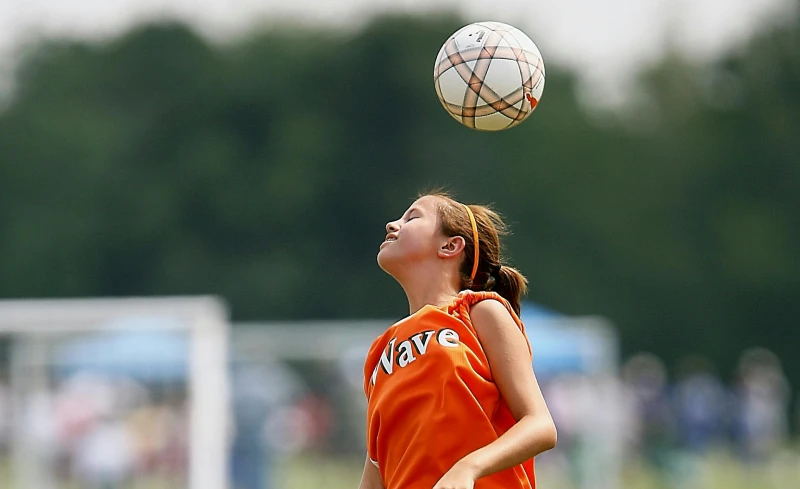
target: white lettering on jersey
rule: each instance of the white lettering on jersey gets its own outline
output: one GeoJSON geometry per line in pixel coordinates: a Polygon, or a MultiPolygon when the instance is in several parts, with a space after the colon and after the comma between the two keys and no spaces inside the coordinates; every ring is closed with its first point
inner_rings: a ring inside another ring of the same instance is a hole
{"type": "Polygon", "coordinates": [[[391,375],[395,364],[400,368],[404,368],[419,358],[414,354],[414,350],[420,358],[427,353],[431,338],[435,337],[438,344],[444,347],[451,348],[459,346],[459,336],[457,332],[449,328],[445,328],[437,332],[429,330],[418,333],[403,341],[396,346],[397,338],[392,338],[385,349],[382,353],[378,363],[375,367],[370,379],[371,384],[375,385],[379,369],[383,370],[385,374],[391,375]]]}
{"type": "Polygon", "coordinates": [[[435,332],[431,330],[413,335],[411,339],[419,355],[425,354],[431,337],[433,336],[435,332]]]}
{"type": "Polygon", "coordinates": [[[443,329],[438,332],[437,338],[437,342],[441,345],[447,347],[457,347],[459,338],[458,333],[451,329],[443,329]]]}
{"type": "Polygon", "coordinates": [[[382,354],[379,362],[376,366],[371,378],[371,383],[374,385],[377,376],[378,368],[381,367],[388,376],[393,372],[394,361],[393,363],[394,355],[394,345],[396,341],[396,338],[392,338],[389,343],[387,347],[382,354]]]}
{"type": "Polygon", "coordinates": [[[413,362],[416,358],[413,354],[412,350],[411,341],[405,340],[398,345],[398,352],[397,365],[402,368],[413,362]]]}

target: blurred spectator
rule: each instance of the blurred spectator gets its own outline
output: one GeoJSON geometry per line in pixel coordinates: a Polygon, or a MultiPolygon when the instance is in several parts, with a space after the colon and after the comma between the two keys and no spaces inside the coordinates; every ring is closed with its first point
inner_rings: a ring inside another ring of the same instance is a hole
{"type": "Polygon", "coordinates": [[[86,489],[118,489],[123,487],[128,479],[132,475],[134,466],[134,457],[130,435],[124,422],[114,417],[112,413],[104,413],[89,429],[87,433],[76,443],[74,461],[74,474],[86,489]]]}
{"type": "Polygon", "coordinates": [[[558,431],[558,440],[557,451],[567,454],[573,450],[578,441],[581,431],[581,416],[580,403],[575,401],[580,398],[580,382],[581,376],[574,374],[564,374],[550,377],[542,383],[542,389],[552,416],[558,431]]]}
{"type": "Polygon", "coordinates": [[[761,461],[773,454],[786,443],[788,436],[788,413],[790,389],[777,356],[762,347],[745,351],[740,358],[736,391],[737,412],[735,434],[736,432],[740,454],[748,461],[761,461]]]}
{"type": "Polygon", "coordinates": [[[26,460],[24,470],[28,471],[27,476],[38,489],[49,489],[53,487],[51,474],[44,473],[36,466],[36,462],[40,463],[42,467],[50,467],[54,465],[58,456],[59,442],[56,423],[53,414],[54,401],[52,393],[47,390],[36,388],[25,401],[25,409],[21,415],[23,436],[27,445],[26,449],[36,453],[39,461],[26,460]]]}
{"type": "Polygon", "coordinates": [[[170,425],[174,420],[165,406],[161,405],[148,404],[137,409],[129,416],[128,422],[137,459],[137,471],[145,473],[157,470],[162,463],[163,454],[168,450],[168,437],[171,430],[170,425]]]}
{"type": "Polygon", "coordinates": [[[556,464],[567,472],[575,487],[591,487],[599,489],[619,488],[618,478],[623,457],[623,445],[626,434],[630,432],[632,415],[630,404],[626,398],[624,387],[616,376],[601,374],[587,374],[575,372],[552,377],[542,384],[550,411],[558,430],[559,440],[557,448],[551,453],[543,454],[547,464],[556,464]]]}
{"type": "Polygon", "coordinates": [[[680,361],[677,377],[673,390],[673,401],[680,445],[691,451],[702,452],[719,445],[724,441],[730,416],[728,404],[730,397],[727,390],[714,371],[712,364],[705,358],[693,356],[680,361]]]}
{"type": "MultiPolygon", "coordinates": [[[[270,489],[274,487],[273,465],[276,448],[285,445],[283,436],[271,427],[286,407],[290,405],[302,390],[301,383],[296,375],[277,362],[262,362],[256,363],[242,363],[235,366],[233,371],[232,386],[235,432],[231,454],[231,466],[234,489],[270,489]]],[[[277,423],[285,428],[287,423],[277,423]]]]}
{"type": "Polygon", "coordinates": [[[305,447],[313,449],[317,448],[321,448],[324,444],[332,428],[334,418],[331,404],[325,396],[314,394],[308,394],[297,402],[294,409],[295,413],[298,431],[302,433],[305,447]]]}
{"type": "Polygon", "coordinates": [[[631,357],[624,366],[622,372],[623,381],[630,393],[636,414],[632,433],[633,449],[643,456],[644,461],[661,470],[667,469],[668,455],[675,443],[675,419],[669,402],[666,366],[661,359],[651,353],[640,353],[631,357]]]}

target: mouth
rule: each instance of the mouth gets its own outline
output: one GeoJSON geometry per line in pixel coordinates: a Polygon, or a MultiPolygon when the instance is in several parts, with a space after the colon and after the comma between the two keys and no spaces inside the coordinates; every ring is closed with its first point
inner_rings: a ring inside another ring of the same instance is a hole
{"type": "Polygon", "coordinates": [[[393,242],[397,240],[397,237],[394,235],[387,235],[387,236],[384,241],[380,246],[381,248],[387,244],[393,242]]]}

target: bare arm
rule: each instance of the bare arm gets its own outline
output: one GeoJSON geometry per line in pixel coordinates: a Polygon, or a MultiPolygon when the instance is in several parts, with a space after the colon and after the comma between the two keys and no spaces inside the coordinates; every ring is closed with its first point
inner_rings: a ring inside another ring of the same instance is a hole
{"type": "Polygon", "coordinates": [[[471,311],[471,319],[489,361],[493,377],[502,397],[508,406],[517,423],[496,440],[464,457],[443,478],[436,487],[461,487],[457,482],[466,479],[475,480],[522,463],[555,446],[557,438],[556,429],[531,366],[531,359],[526,339],[510,314],[500,302],[487,300],[475,304],[471,311]]]}
{"type": "Polygon", "coordinates": [[[358,489],[385,489],[378,469],[370,460],[367,455],[361,481],[358,489]]]}

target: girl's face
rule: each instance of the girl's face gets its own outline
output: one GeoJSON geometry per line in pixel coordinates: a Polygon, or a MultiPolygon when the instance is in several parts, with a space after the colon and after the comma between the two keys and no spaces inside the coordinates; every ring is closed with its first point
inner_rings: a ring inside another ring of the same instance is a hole
{"type": "Polygon", "coordinates": [[[439,222],[437,207],[439,203],[437,197],[431,196],[425,196],[414,202],[398,220],[387,223],[386,227],[387,235],[381,246],[377,257],[378,263],[384,271],[394,276],[399,269],[406,266],[436,259],[438,250],[448,240],[441,232],[439,222]]]}

